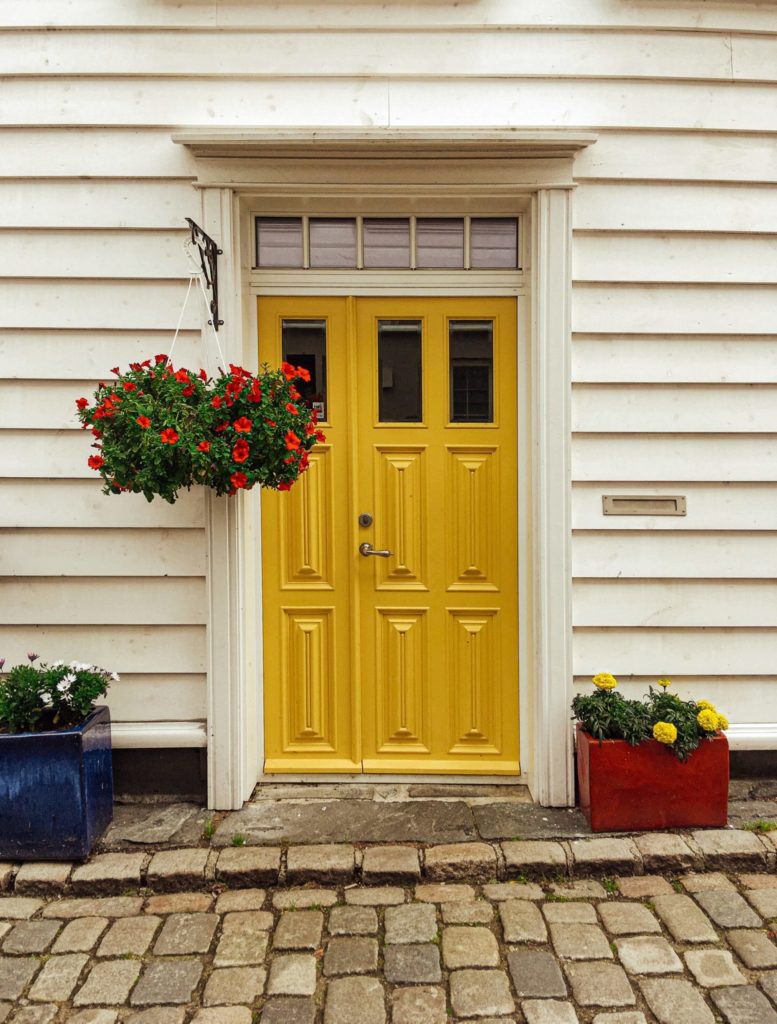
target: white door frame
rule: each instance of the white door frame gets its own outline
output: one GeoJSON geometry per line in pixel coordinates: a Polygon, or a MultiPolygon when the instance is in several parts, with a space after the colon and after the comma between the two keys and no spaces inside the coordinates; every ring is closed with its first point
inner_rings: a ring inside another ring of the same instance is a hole
{"type": "MultiPolygon", "coordinates": [[[[571,210],[574,154],[596,138],[574,132],[453,129],[403,131],[394,129],[344,130],[283,129],[275,131],[189,130],[172,136],[198,157],[202,225],[223,249],[218,268],[220,304],[225,325],[219,336],[226,359],[256,368],[255,296],[250,289],[252,233],[246,230],[249,205],[262,195],[299,203],[310,197],[349,198],[355,207],[361,197],[411,194],[437,203],[445,195],[450,203],[486,202],[488,197],[522,197],[531,204],[531,302],[529,359],[531,382],[530,494],[532,524],[529,557],[530,650],[522,652],[522,732],[532,737],[527,779],[534,799],[547,807],[573,804],[572,737],[569,708],[572,693],[570,403],[571,210]]],[[[209,497],[207,509],[209,621],[208,642],[208,805],[216,810],[238,808],[251,794],[260,773],[261,575],[246,573],[247,564],[261,565],[256,496],[241,494],[236,499],[209,497]]]]}

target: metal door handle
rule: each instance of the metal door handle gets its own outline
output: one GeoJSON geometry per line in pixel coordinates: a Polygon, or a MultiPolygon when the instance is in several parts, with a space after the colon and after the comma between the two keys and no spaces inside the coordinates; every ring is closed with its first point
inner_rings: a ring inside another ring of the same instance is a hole
{"type": "Polygon", "coordinates": [[[366,557],[371,555],[389,558],[394,553],[385,549],[374,549],[370,542],[364,542],[359,545],[359,552],[362,556],[366,557]]]}

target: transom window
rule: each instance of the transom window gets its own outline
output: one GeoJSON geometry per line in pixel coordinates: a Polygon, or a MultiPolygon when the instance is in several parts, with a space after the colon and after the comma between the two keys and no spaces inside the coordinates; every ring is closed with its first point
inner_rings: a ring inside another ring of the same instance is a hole
{"type": "Polygon", "coordinates": [[[520,269],[518,218],[492,217],[302,217],[256,217],[256,268],[264,269],[497,270],[520,269]]]}

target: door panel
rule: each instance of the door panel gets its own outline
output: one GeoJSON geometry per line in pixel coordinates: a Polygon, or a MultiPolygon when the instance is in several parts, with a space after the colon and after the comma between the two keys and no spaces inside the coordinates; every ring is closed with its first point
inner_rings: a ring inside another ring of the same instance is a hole
{"type": "Polygon", "coordinates": [[[267,771],[344,771],[424,773],[518,774],[516,320],[514,299],[261,298],[259,302],[260,360],[277,363],[293,345],[322,361],[321,322],[326,327],[326,444],[316,448],[309,472],[287,494],[262,493],[267,771]],[[389,557],[358,552],[365,542],[389,557]],[[363,512],[372,518],[369,526],[358,525],[363,512]]]}

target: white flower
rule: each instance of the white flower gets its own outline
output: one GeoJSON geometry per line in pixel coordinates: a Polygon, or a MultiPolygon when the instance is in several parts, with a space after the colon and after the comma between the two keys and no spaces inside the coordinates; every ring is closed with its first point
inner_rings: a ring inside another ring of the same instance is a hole
{"type": "Polygon", "coordinates": [[[58,660],[52,663],[50,667],[56,669],[63,667],[64,663],[65,662],[61,659],[58,660]]]}
{"type": "Polygon", "coordinates": [[[118,682],[120,679],[119,673],[113,672],[110,675],[110,679],[113,681],[118,682]]]}
{"type": "Polygon", "coordinates": [[[57,691],[63,694],[69,693],[72,684],[72,680],[67,676],[58,683],[56,687],[57,691]]]}
{"type": "Polygon", "coordinates": [[[42,693],[40,696],[41,702],[44,708],[48,708],[52,707],[53,703],[52,696],[48,693],[42,693]]]}

